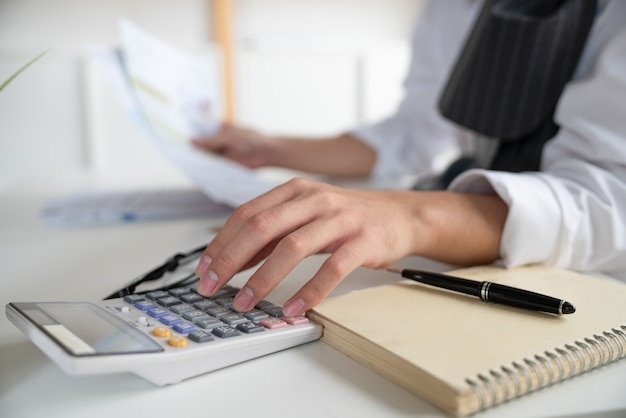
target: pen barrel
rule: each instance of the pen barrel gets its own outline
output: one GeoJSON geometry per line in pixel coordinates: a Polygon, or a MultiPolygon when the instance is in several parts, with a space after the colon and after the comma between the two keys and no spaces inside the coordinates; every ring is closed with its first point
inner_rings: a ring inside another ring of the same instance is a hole
{"type": "Polygon", "coordinates": [[[474,296],[479,296],[480,288],[481,283],[476,281],[429,272],[430,273],[424,273],[419,271],[411,270],[410,273],[404,276],[418,282],[449,290],[474,296]]]}
{"type": "Polygon", "coordinates": [[[556,298],[525,290],[489,282],[482,282],[479,298],[485,301],[526,309],[551,313],[561,315],[564,301],[556,298]]]}

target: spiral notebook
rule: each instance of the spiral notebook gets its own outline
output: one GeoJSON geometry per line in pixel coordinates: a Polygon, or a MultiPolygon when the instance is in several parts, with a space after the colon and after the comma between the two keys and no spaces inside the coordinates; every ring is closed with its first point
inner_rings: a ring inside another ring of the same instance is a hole
{"type": "Polygon", "coordinates": [[[453,271],[454,275],[471,279],[492,281],[542,293],[571,301],[577,308],[575,314],[559,316],[485,303],[476,298],[406,280],[398,283],[360,290],[327,299],[309,313],[310,318],[324,325],[323,341],[454,416],[465,416],[524,395],[626,357],[626,285],[617,281],[544,266],[531,266],[509,269],[486,266],[453,271]]]}

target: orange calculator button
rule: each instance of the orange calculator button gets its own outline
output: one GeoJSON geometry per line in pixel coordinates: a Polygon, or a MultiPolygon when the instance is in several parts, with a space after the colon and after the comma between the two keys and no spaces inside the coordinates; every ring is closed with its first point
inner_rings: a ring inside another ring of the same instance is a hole
{"type": "Polygon", "coordinates": [[[187,343],[187,339],[185,337],[177,335],[174,335],[169,338],[168,342],[171,346],[178,347],[186,347],[187,343]]]}
{"type": "Polygon", "coordinates": [[[159,327],[155,327],[153,331],[153,334],[158,337],[169,337],[171,336],[171,332],[170,328],[161,326],[157,326],[159,327]]]}

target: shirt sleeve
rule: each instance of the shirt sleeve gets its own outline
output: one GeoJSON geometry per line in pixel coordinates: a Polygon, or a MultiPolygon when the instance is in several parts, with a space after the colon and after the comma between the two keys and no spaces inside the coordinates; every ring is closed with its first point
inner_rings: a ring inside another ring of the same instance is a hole
{"type": "Polygon", "coordinates": [[[532,263],[547,263],[579,270],[602,271],[626,281],[626,121],[624,111],[626,105],[626,29],[622,29],[605,47],[589,77],[569,83],[560,100],[555,117],[561,128],[557,136],[547,144],[543,154],[541,172],[516,174],[481,170],[473,170],[463,174],[451,186],[452,190],[480,193],[494,191],[510,206],[501,243],[501,262],[508,266],[532,263]]]}
{"type": "Polygon", "coordinates": [[[391,178],[442,170],[448,162],[459,154],[463,142],[469,134],[463,132],[442,117],[438,111],[437,102],[441,91],[464,38],[480,5],[475,2],[466,2],[428,1],[421,9],[412,40],[412,57],[409,72],[404,84],[404,97],[397,110],[392,116],[377,123],[355,129],[351,133],[375,149],[377,153],[377,161],[372,174],[374,178],[391,178]]]}

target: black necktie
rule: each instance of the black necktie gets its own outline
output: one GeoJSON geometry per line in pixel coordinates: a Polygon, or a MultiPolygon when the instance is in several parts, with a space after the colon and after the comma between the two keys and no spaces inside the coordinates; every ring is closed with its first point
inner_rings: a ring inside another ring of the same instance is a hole
{"type": "Polygon", "coordinates": [[[567,82],[571,79],[594,21],[596,10],[596,0],[487,0],[467,39],[440,99],[439,107],[443,116],[459,125],[476,132],[494,153],[476,164],[477,158],[465,157],[455,163],[438,181],[437,187],[445,188],[457,174],[473,166],[513,172],[538,170],[543,146],[559,130],[553,119],[557,102],[567,82]]]}

